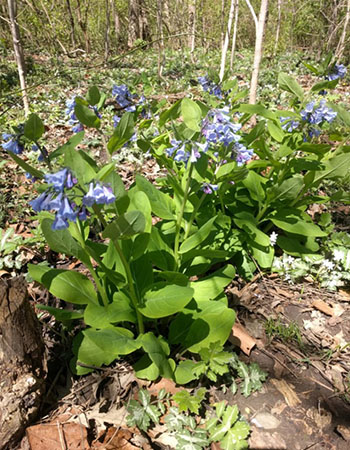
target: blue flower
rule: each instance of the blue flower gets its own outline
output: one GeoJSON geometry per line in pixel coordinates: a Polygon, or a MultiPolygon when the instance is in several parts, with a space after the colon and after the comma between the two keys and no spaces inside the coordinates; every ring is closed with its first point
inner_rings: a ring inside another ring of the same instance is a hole
{"type": "Polygon", "coordinates": [[[300,124],[300,122],[295,120],[294,121],[292,117],[280,117],[281,127],[284,130],[290,133],[294,130],[298,128],[300,124]]]}
{"type": "Polygon", "coordinates": [[[330,72],[325,78],[325,79],[330,81],[338,79],[338,78],[343,79],[345,76],[347,72],[347,68],[342,64],[335,64],[333,68],[332,68],[330,72]]]}
{"type": "Polygon", "coordinates": [[[241,124],[232,122],[227,107],[222,109],[216,109],[209,112],[207,116],[203,122],[202,133],[205,137],[209,143],[218,144],[222,144],[227,147],[229,145],[233,142],[237,142],[240,140],[240,136],[236,134],[241,128],[241,124]]]}
{"type": "Polygon", "coordinates": [[[58,215],[63,219],[64,219],[75,222],[77,215],[77,214],[72,208],[67,197],[64,197],[60,208],[58,212],[58,215]]]}
{"type": "Polygon", "coordinates": [[[244,145],[240,143],[236,143],[234,146],[235,159],[236,161],[238,166],[242,166],[242,165],[250,160],[251,160],[252,157],[254,153],[255,152],[251,149],[247,149],[244,145]]]}
{"type": "Polygon", "coordinates": [[[89,185],[89,189],[87,194],[83,198],[83,204],[90,207],[95,204],[108,204],[113,203],[116,199],[114,195],[111,187],[103,185],[98,182],[91,182],[89,185]]]}
{"type": "Polygon", "coordinates": [[[47,197],[47,192],[44,192],[37,198],[31,201],[29,201],[29,203],[35,212],[38,212],[42,211],[42,205],[44,201],[47,197]]]}
{"type": "Polygon", "coordinates": [[[220,99],[224,98],[223,97],[222,91],[220,86],[215,84],[215,83],[206,76],[202,76],[204,77],[198,77],[198,81],[201,85],[204,91],[209,93],[215,96],[220,99]]]}
{"type": "Polygon", "coordinates": [[[20,154],[23,152],[24,148],[23,144],[19,142],[19,136],[14,134],[4,133],[3,132],[2,137],[5,142],[1,144],[3,148],[4,149],[11,152],[15,154],[20,154]]]}
{"type": "Polygon", "coordinates": [[[315,109],[315,102],[313,101],[306,105],[305,109],[300,112],[301,116],[303,120],[309,122],[310,124],[317,125],[321,124],[324,121],[329,122],[329,123],[333,121],[338,114],[330,108],[326,106],[326,100],[322,99],[317,107],[315,109]]]}
{"type": "Polygon", "coordinates": [[[68,220],[63,218],[63,217],[58,214],[57,214],[53,223],[51,227],[53,231],[62,230],[68,228],[69,226],[68,220]]]}
{"type": "Polygon", "coordinates": [[[61,192],[64,190],[66,178],[67,178],[68,170],[69,169],[65,168],[53,174],[46,174],[44,177],[47,184],[52,184],[54,189],[58,192],[61,191],[61,192]]]}
{"type": "Polygon", "coordinates": [[[125,84],[121,84],[123,85],[114,85],[112,89],[112,95],[116,97],[116,100],[120,107],[124,108],[131,107],[133,104],[133,97],[128,88],[125,84]]]}

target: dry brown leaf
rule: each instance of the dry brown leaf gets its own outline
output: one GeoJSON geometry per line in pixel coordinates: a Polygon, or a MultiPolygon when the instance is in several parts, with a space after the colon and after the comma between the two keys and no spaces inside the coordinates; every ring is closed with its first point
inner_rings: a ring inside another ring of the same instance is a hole
{"type": "Polygon", "coordinates": [[[292,407],[296,406],[301,403],[301,401],[297,395],[292,387],[284,380],[270,379],[271,382],[284,397],[286,402],[288,406],[292,407]]]}
{"type": "Polygon", "coordinates": [[[312,302],[312,306],[322,312],[327,315],[332,316],[334,315],[334,309],[322,300],[317,299],[312,302]]]}
{"type": "Polygon", "coordinates": [[[229,341],[234,345],[239,346],[242,351],[247,355],[249,356],[252,349],[256,344],[256,340],[250,336],[242,325],[237,322],[236,322],[233,327],[231,333],[229,337],[229,341]]]}
{"type": "Polygon", "coordinates": [[[322,408],[318,409],[314,407],[311,408],[306,411],[306,416],[313,420],[319,428],[323,429],[324,428],[331,424],[332,420],[332,415],[330,411],[326,411],[326,410],[322,408]]]}
{"type": "Polygon", "coordinates": [[[156,396],[158,396],[157,395],[161,389],[165,389],[166,392],[173,394],[182,390],[181,388],[176,387],[176,385],[174,381],[163,378],[158,382],[148,387],[148,391],[151,395],[156,396]]]}
{"type": "Polygon", "coordinates": [[[86,428],[80,425],[72,423],[66,423],[62,424],[58,420],[50,423],[35,425],[27,428],[26,432],[31,450],[63,450],[61,449],[87,450],[91,448],[87,441],[87,432],[86,428]]]}
{"type": "Polygon", "coordinates": [[[339,289],[338,293],[341,297],[342,302],[343,301],[350,302],[350,291],[348,290],[343,289],[339,289]]]}

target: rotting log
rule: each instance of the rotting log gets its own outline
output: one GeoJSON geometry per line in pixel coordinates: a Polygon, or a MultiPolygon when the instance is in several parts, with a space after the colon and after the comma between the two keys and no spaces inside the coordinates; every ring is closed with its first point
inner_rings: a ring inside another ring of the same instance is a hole
{"type": "Polygon", "coordinates": [[[45,386],[46,367],[45,350],[40,328],[40,324],[28,300],[26,284],[23,277],[17,277],[6,281],[0,278],[0,450],[11,449],[15,447],[16,443],[22,436],[27,425],[35,419],[40,408],[45,386]]]}

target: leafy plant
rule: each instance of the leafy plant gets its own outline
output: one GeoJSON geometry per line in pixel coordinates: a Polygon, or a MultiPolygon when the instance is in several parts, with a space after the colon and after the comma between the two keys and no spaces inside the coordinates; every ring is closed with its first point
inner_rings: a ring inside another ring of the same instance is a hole
{"type": "MultiPolygon", "coordinates": [[[[231,368],[234,370],[241,379],[241,391],[244,396],[247,397],[252,393],[261,389],[262,387],[262,382],[266,380],[268,374],[262,370],[257,363],[252,363],[248,365],[239,359],[234,353],[229,363],[231,368]]],[[[233,381],[231,388],[234,394],[237,390],[237,386],[235,381],[233,381]]]]}

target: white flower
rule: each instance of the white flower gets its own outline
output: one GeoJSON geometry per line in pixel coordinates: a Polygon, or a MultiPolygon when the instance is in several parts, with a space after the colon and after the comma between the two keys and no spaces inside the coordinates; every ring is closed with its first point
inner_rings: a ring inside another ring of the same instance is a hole
{"type": "Polygon", "coordinates": [[[278,235],[277,233],[273,231],[270,236],[270,245],[273,246],[276,244],[278,235]]]}
{"type": "Polygon", "coordinates": [[[293,265],[294,261],[294,258],[290,255],[288,255],[288,256],[284,258],[284,263],[286,264],[293,265]]]}
{"type": "Polygon", "coordinates": [[[277,270],[282,268],[282,262],[281,260],[276,258],[273,263],[273,267],[277,269],[277,270]]]}
{"type": "Polygon", "coordinates": [[[322,263],[323,266],[328,270],[333,270],[335,266],[334,263],[327,259],[325,259],[322,263]]]}
{"type": "Polygon", "coordinates": [[[336,248],[333,252],[333,257],[335,261],[341,261],[343,260],[345,255],[343,251],[341,250],[337,250],[336,248]]]}

